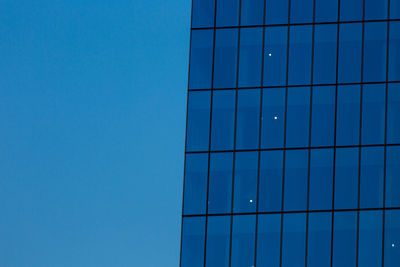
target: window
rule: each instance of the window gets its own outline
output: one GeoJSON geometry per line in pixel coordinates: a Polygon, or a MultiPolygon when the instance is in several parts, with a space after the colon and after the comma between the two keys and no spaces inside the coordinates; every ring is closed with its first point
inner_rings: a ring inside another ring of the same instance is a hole
{"type": "Polygon", "coordinates": [[[334,215],[333,254],[333,267],[341,267],[345,266],[350,267],[356,267],[356,258],[357,236],[357,216],[356,212],[335,212],[334,215]]]}
{"type": "Polygon", "coordinates": [[[390,22],[389,43],[389,68],[388,73],[390,82],[391,81],[400,81],[400,62],[398,59],[400,56],[400,21],[392,21],[394,22],[390,22]]]}
{"type": "Polygon", "coordinates": [[[381,22],[377,23],[365,23],[364,36],[364,54],[363,77],[363,82],[377,82],[386,80],[386,49],[387,31],[386,33],[387,26],[387,22],[381,22]]]}
{"type": "Polygon", "coordinates": [[[383,216],[382,211],[360,211],[359,217],[359,246],[358,267],[382,267],[382,226],[383,216]]]}
{"type": "Polygon", "coordinates": [[[259,140],[260,111],[260,89],[254,90],[239,90],[238,93],[237,121],[236,136],[236,149],[253,149],[258,148],[259,140]]]}
{"type": "Polygon", "coordinates": [[[365,20],[370,20],[387,19],[388,7],[388,0],[365,0],[365,20]]]}
{"type": "Polygon", "coordinates": [[[293,23],[308,23],[313,22],[313,0],[292,0],[290,6],[291,10],[290,15],[290,22],[293,23]]]}
{"type": "Polygon", "coordinates": [[[314,47],[313,84],[331,84],[336,82],[336,68],[337,36],[337,25],[331,24],[325,25],[315,25],[315,38],[314,47]]]}
{"type": "Polygon", "coordinates": [[[232,244],[231,263],[231,267],[235,267],[252,266],[254,265],[255,233],[256,217],[255,215],[241,215],[237,216],[233,216],[232,235],[232,244]]]}
{"type": "Polygon", "coordinates": [[[209,216],[207,224],[207,234],[206,257],[206,267],[229,267],[229,257],[230,235],[230,230],[231,216],[209,216]]]}
{"type": "Polygon", "coordinates": [[[193,0],[192,5],[192,27],[213,27],[214,25],[214,18],[215,0],[193,0]]]}
{"type": "Polygon", "coordinates": [[[305,267],[305,256],[306,234],[306,214],[302,213],[296,213],[292,214],[283,214],[283,224],[282,257],[282,267],[305,267]]]}
{"type": "Polygon", "coordinates": [[[336,88],[333,86],[319,86],[313,87],[312,112],[311,135],[311,146],[332,146],[334,141],[335,113],[335,94],[336,88]]]}
{"type": "MultiPolygon", "coordinates": [[[[353,83],[360,82],[361,78],[361,74],[362,38],[362,23],[350,23],[348,24],[340,24],[339,32],[339,36],[338,75],[338,83],[353,83]]],[[[340,1],[342,2],[348,2],[350,1],[340,1]]]]}
{"type": "Polygon", "coordinates": [[[337,21],[338,17],[338,0],[332,0],[328,1],[324,0],[316,0],[315,5],[315,22],[330,22],[337,21]]]}
{"type": "Polygon", "coordinates": [[[191,36],[190,66],[189,85],[189,89],[206,89],[211,88],[212,67],[213,49],[213,30],[195,30],[197,31],[192,31],[191,36]]]}
{"type": "Polygon", "coordinates": [[[390,0],[390,19],[400,19],[400,1],[398,0],[390,0]]]}
{"type": "Polygon", "coordinates": [[[265,22],[263,22],[264,18],[264,0],[241,0],[241,24],[242,26],[251,25],[261,25],[265,22]]]}
{"type": "Polygon", "coordinates": [[[400,143],[400,84],[389,84],[388,87],[388,103],[387,126],[387,142],[391,144],[396,143],[400,143]]]}
{"type": "Polygon", "coordinates": [[[182,267],[204,267],[204,249],[205,227],[205,217],[187,217],[183,219],[182,236],[181,266],[182,267]]]}
{"type": "Polygon", "coordinates": [[[363,0],[347,0],[345,1],[340,1],[340,21],[358,21],[362,20],[363,12],[363,0]]]}
{"type": "Polygon", "coordinates": [[[294,87],[292,88],[288,88],[287,118],[286,133],[286,143],[287,147],[303,147],[308,146],[309,142],[309,133],[310,105],[309,107],[310,99],[310,87],[294,87]]]}
{"type": "Polygon", "coordinates": [[[332,220],[331,217],[331,213],[316,213],[309,213],[308,238],[308,248],[307,267],[313,267],[330,266],[331,258],[331,224],[332,220]]]}
{"type": "Polygon", "coordinates": [[[217,10],[216,25],[217,27],[230,26],[237,26],[239,21],[239,0],[218,0],[217,3],[217,10]]]}
{"type": "Polygon", "coordinates": [[[400,236],[400,210],[389,210],[385,212],[385,233],[384,254],[385,258],[384,259],[384,267],[395,267],[400,266],[400,254],[399,250],[400,236]]]}
{"type": "Polygon", "coordinates": [[[288,22],[288,15],[289,7],[288,0],[268,0],[270,1],[266,1],[266,24],[287,24],[288,22]]]}
{"type": "Polygon", "coordinates": [[[387,162],[386,166],[387,170],[386,175],[386,207],[400,207],[400,147],[396,146],[387,148],[387,162]]]}
{"type": "Polygon", "coordinates": [[[238,43],[238,29],[217,29],[216,32],[215,48],[214,71],[214,88],[236,88],[237,57],[238,43]]]}
{"type": "Polygon", "coordinates": [[[281,221],[281,214],[269,214],[265,215],[258,215],[258,227],[257,250],[257,266],[279,266],[280,258],[280,243],[281,221]]]}

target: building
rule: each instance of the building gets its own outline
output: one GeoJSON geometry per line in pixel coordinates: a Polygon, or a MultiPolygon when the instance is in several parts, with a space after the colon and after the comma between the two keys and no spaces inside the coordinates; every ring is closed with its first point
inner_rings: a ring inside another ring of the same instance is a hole
{"type": "Polygon", "coordinates": [[[400,0],[193,0],[191,34],[183,215],[182,224],[181,267],[400,267],[400,0]]]}

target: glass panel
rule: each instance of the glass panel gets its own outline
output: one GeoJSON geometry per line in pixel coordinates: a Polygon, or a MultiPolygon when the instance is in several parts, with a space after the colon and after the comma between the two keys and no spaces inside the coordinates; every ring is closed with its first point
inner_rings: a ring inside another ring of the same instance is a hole
{"type": "Polygon", "coordinates": [[[337,128],[336,136],[337,140],[337,145],[358,145],[359,143],[360,114],[360,85],[352,85],[350,86],[340,86],[338,87],[337,128]]]}
{"type": "Polygon", "coordinates": [[[237,59],[238,41],[238,29],[220,29],[216,31],[214,70],[214,88],[235,88],[236,86],[237,59]]]}
{"type": "Polygon", "coordinates": [[[358,204],[358,180],[359,152],[359,148],[336,148],[335,183],[335,201],[334,205],[335,209],[353,209],[357,208],[358,204]]]}
{"type": "Polygon", "coordinates": [[[191,89],[206,89],[211,88],[212,67],[213,49],[213,30],[195,30],[191,32],[191,41],[190,64],[189,87],[191,89]]]}
{"type": "Polygon", "coordinates": [[[337,57],[336,59],[337,45],[337,25],[334,24],[328,25],[315,25],[315,36],[314,49],[313,84],[331,84],[336,82],[336,65],[337,57]]]}
{"type": "Polygon", "coordinates": [[[253,149],[258,148],[259,138],[260,111],[260,92],[262,92],[259,89],[255,90],[238,90],[238,97],[236,139],[236,149],[253,149]]]}
{"type": "Polygon", "coordinates": [[[264,74],[263,82],[264,86],[280,86],[286,84],[286,79],[287,37],[287,27],[266,27],[265,30],[265,38],[264,61],[264,74]]]}
{"type": "Polygon", "coordinates": [[[311,146],[332,146],[334,139],[335,115],[335,94],[336,88],[333,86],[319,86],[317,87],[313,87],[312,114],[311,135],[312,136],[311,141],[311,146]]]}
{"type": "Polygon", "coordinates": [[[308,146],[309,142],[309,134],[310,104],[310,87],[294,87],[292,88],[288,88],[287,118],[286,143],[287,147],[303,147],[308,146]]]}
{"type": "Polygon", "coordinates": [[[312,26],[294,26],[290,28],[289,57],[289,74],[288,72],[289,79],[288,81],[289,85],[303,85],[310,84],[311,74],[310,76],[311,68],[312,42],[312,26]]]}
{"type": "Polygon", "coordinates": [[[400,210],[386,210],[385,213],[385,234],[384,257],[384,267],[396,267],[400,266],[400,210]]]}
{"type": "Polygon", "coordinates": [[[395,146],[387,148],[387,162],[386,183],[386,207],[400,207],[400,147],[395,146]]]}
{"type": "MultiPolygon", "coordinates": [[[[339,51],[338,82],[343,83],[349,83],[360,82],[361,76],[361,67],[362,45],[362,23],[351,23],[349,24],[341,24],[339,32],[339,51]]],[[[342,3],[347,1],[341,1],[342,3]]]]}
{"type": "Polygon", "coordinates": [[[210,163],[209,186],[208,213],[227,213],[231,212],[232,188],[233,157],[232,153],[212,153],[210,156],[210,163]]]}
{"type": "Polygon", "coordinates": [[[257,250],[257,266],[261,267],[265,267],[269,266],[274,267],[278,267],[280,260],[280,243],[281,221],[281,214],[268,214],[266,215],[258,215],[258,227],[257,250]]]}
{"type": "Polygon", "coordinates": [[[365,20],[370,20],[387,19],[388,7],[388,0],[365,0],[365,20]]]}
{"type": "Polygon", "coordinates": [[[235,159],[235,167],[234,190],[234,212],[255,212],[257,204],[256,205],[257,195],[257,182],[258,160],[258,152],[236,152],[235,159]]]}
{"type": "Polygon", "coordinates": [[[356,212],[334,212],[334,217],[333,256],[333,267],[356,267],[356,258],[357,236],[357,216],[356,212]]]}
{"type": "Polygon", "coordinates": [[[340,1],[340,21],[358,21],[362,20],[363,10],[363,0],[347,0],[345,1],[340,1]]]}
{"type": "Polygon", "coordinates": [[[206,258],[206,267],[229,267],[229,257],[230,235],[230,230],[231,216],[209,216],[207,224],[207,235],[206,258]]]}
{"type": "Polygon", "coordinates": [[[285,114],[285,88],[273,88],[269,89],[263,89],[262,118],[261,141],[261,148],[279,148],[283,147],[284,132],[285,114]]]}
{"type": "Polygon", "coordinates": [[[382,224],[383,218],[382,211],[360,211],[359,226],[359,248],[358,267],[382,267],[382,224]]]}
{"type": "Polygon", "coordinates": [[[293,23],[306,23],[313,22],[313,0],[291,0],[291,4],[290,5],[291,9],[290,14],[290,22],[293,23]]]}
{"type": "Polygon", "coordinates": [[[400,84],[389,84],[388,87],[388,103],[387,126],[387,142],[392,144],[395,143],[400,143],[400,84]]]}
{"type": "Polygon", "coordinates": [[[306,234],[306,214],[302,213],[294,214],[284,214],[283,224],[282,257],[282,267],[305,267],[305,256],[306,234]]]}
{"type": "Polygon", "coordinates": [[[384,144],[385,124],[385,106],[386,84],[367,84],[363,86],[363,95],[362,128],[362,144],[384,144]]]}
{"type": "Polygon", "coordinates": [[[261,85],[261,71],[262,49],[262,41],[263,35],[262,28],[240,28],[240,37],[239,70],[239,87],[255,87],[261,85]]]}
{"type": "Polygon", "coordinates": [[[192,3],[192,27],[214,27],[215,0],[193,0],[192,3]]]}
{"type": "Polygon", "coordinates": [[[363,74],[363,78],[364,82],[377,82],[386,80],[386,51],[387,31],[386,33],[387,26],[387,22],[381,22],[377,23],[365,23],[364,44],[364,57],[363,74]]]}
{"type": "Polygon", "coordinates": [[[390,82],[391,81],[400,81],[400,60],[398,60],[400,57],[400,21],[392,21],[394,22],[390,22],[389,45],[389,69],[388,73],[390,82]]]}
{"type": "Polygon", "coordinates": [[[262,151],[260,161],[260,170],[259,193],[259,211],[263,212],[272,211],[280,211],[282,203],[282,195],[283,155],[283,151],[262,151]]]}
{"type": "Polygon", "coordinates": [[[331,217],[331,213],[309,213],[308,248],[307,267],[315,267],[330,266],[331,258],[331,224],[332,220],[331,217]]]}
{"type": "Polygon", "coordinates": [[[284,188],[284,210],[288,211],[295,210],[306,210],[307,206],[307,193],[308,171],[308,150],[287,150],[286,153],[285,169],[284,188]]]}
{"type": "Polygon", "coordinates": [[[332,208],[333,179],[333,149],[311,149],[310,170],[309,209],[313,210],[327,210],[332,208]]]}
{"type": "Polygon", "coordinates": [[[187,154],[186,157],[185,167],[184,198],[184,214],[205,214],[206,210],[207,181],[208,171],[208,153],[197,153],[195,154],[187,154]]]}
{"type": "Polygon", "coordinates": [[[328,0],[330,1],[322,0],[316,0],[315,7],[316,8],[315,15],[315,21],[318,22],[330,22],[337,21],[338,17],[338,0],[328,0]]]}
{"type": "Polygon", "coordinates": [[[264,0],[241,0],[241,24],[242,26],[249,25],[261,25],[263,24],[264,16],[264,0]]]}
{"type": "Polygon", "coordinates": [[[400,19],[400,0],[390,0],[390,19],[400,19]]]}
{"type": "Polygon", "coordinates": [[[204,267],[204,250],[205,228],[205,217],[187,217],[183,219],[182,236],[181,266],[182,267],[204,267]]]}
{"type": "Polygon", "coordinates": [[[383,206],[383,187],[384,179],[384,151],[383,147],[363,147],[361,150],[361,167],[360,190],[360,208],[378,208],[383,206]]]}
{"type": "Polygon", "coordinates": [[[218,0],[217,3],[217,10],[216,25],[217,27],[230,26],[237,26],[239,21],[239,0],[218,0]]]}
{"type": "Polygon", "coordinates": [[[231,261],[231,267],[253,266],[254,264],[255,235],[256,215],[240,215],[238,216],[233,216],[232,246],[231,261]]]}
{"type": "Polygon", "coordinates": [[[288,0],[270,0],[266,1],[266,24],[287,24],[288,22],[288,15],[289,7],[288,0]]]}
{"type": "Polygon", "coordinates": [[[211,137],[211,150],[228,150],[233,149],[234,138],[235,112],[236,91],[232,90],[214,91],[213,94],[212,120],[211,137]]]}

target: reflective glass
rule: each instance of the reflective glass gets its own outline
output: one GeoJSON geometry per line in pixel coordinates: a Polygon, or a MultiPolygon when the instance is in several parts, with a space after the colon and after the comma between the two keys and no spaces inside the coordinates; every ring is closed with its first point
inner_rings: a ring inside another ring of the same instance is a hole
{"type": "Polygon", "coordinates": [[[337,25],[333,24],[329,24],[325,25],[315,25],[314,58],[313,73],[313,84],[331,84],[336,82],[336,68],[337,36],[337,25]]]}
{"type": "Polygon", "coordinates": [[[288,0],[270,0],[266,1],[266,24],[287,24],[288,22],[288,15],[289,7],[288,0]]]}
{"type": "Polygon", "coordinates": [[[262,28],[240,28],[240,42],[239,65],[239,82],[238,80],[239,87],[253,87],[261,85],[261,71],[262,49],[262,43],[263,35],[262,28]]]}
{"type": "Polygon", "coordinates": [[[330,266],[331,258],[331,224],[332,220],[331,217],[331,213],[316,213],[309,213],[308,238],[308,248],[307,267],[315,267],[330,266]]]}
{"type": "Polygon", "coordinates": [[[334,139],[335,115],[335,94],[336,88],[333,86],[316,86],[318,87],[313,87],[312,106],[311,140],[311,146],[332,146],[334,139]]]}
{"type": "Polygon", "coordinates": [[[287,113],[286,132],[286,147],[303,147],[308,146],[309,140],[309,134],[310,104],[310,87],[294,87],[292,88],[288,88],[287,113]]]}
{"type": "Polygon", "coordinates": [[[387,167],[386,176],[386,200],[385,207],[400,207],[400,147],[396,146],[387,148],[387,160],[386,169],[387,167]]]}
{"type": "Polygon", "coordinates": [[[236,152],[235,157],[235,166],[234,189],[234,212],[255,212],[257,205],[256,203],[257,199],[257,183],[258,161],[258,152],[236,152]]]}
{"type": "MultiPolygon", "coordinates": [[[[341,24],[339,31],[339,43],[338,82],[341,83],[349,83],[360,82],[361,78],[362,37],[362,23],[350,23],[348,24],[341,24]]],[[[342,3],[347,1],[341,1],[342,3]]]]}
{"type": "Polygon", "coordinates": [[[284,132],[285,116],[285,88],[272,88],[268,89],[263,89],[262,113],[261,146],[263,148],[279,148],[283,147],[284,132]]]}
{"type": "Polygon", "coordinates": [[[216,25],[217,27],[230,26],[237,26],[239,21],[239,0],[217,0],[217,6],[216,25]]]}
{"type": "Polygon", "coordinates": [[[256,217],[255,215],[241,215],[237,216],[233,216],[232,235],[232,244],[231,263],[231,267],[254,266],[255,233],[256,217]]]}
{"type": "Polygon", "coordinates": [[[291,0],[290,5],[291,10],[290,11],[290,22],[293,23],[308,23],[313,22],[313,0],[291,0]]]}
{"type": "Polygon", "coordinates": [[[237,57],[238,43],[238,29],[217,29],[216,32],[215,48],[214,71],[214,88],[236,88],[237,57]]]}
{"type": "Polygon", "coordinates": [[[251,25],[261,25],[263,24],[264,16],[264,0],[241,0],[241,24],[242,26],[251,25]]]}
{"type": "Polygon", "coordinates": [[[281,214],[268,214],[266,215],[258,215],[258,221],[257,254],[257,267],[278,267],[280,260],[280,242],[281,220],[281,214]]]}
{"type": "Polygon", "coordinates": [[[390,19],[400,19],[400,0],[390,0],[390,19]]]}
{"type": "Polygon", "coordinates": [[[358,267],[382,267],[382,224],[383,218],[382,211],[360,211],[359,226],[359,240],[358,263],[358,267]]]}
{"type": "Polygon", "coordinates": [[[260,112],[260,92],[259,88],[254,90],[239,90],[238,93],[237,114],[236,139],[236,149],[253,149],[258,148],[259,138],[260,112]]]}
{"type": "Polygon", "coordinates": [[[302,213],[295,213],[293,214],[284,214],[283,220],[282,253],[282,267],[305,267],[305,256],[306,234],[306,214],[302,213]]]}
{"type": "Polygon", "coordinates": [[[370,20],[387,19],[388,7],[388,0],[365,0],[365,20],[370,20]]]}
{"type": "Polygon", "coordinates": [[[386,59],[387,23],[385,22],[376,22],[372,23],[365,23],[364,36],[364,54],[363,77],[363,82],[377,82],[386,80],[386,59]]]}
{"type": "Polygon", "coordinates": [[[284,189],[284,210],[288,211],[297,210],[306,210],[307,206],[307,192],[308,170],[308,150],[287,150],[285,154],[286,154],[285,166],[284,189]]]}
{"type": "Polygon", "coordinates": [[[385,232],[384,255],[384,267],[396,267],[400,266],[400,210],[386,210],[385,213],[385,232]]]}
{"type": "Polygon", "coordinates": [[[389,75],[388,79],[391,81],[400,81],[400,60],[398,60],[400,57],[400,21],[392,21],[394,22],[390,22],[389,30],[390,28],[389,37],[389,66],[388,75],[389,75]]]}
{"type": "Polygon", "coordinates": [[[387,142],[391,144],[394,143],[400,143],[400,84],[389,84],[388,87],[388,98],[387,131],[387,142]]]}
{"type": "Polygon", "coordinates": [[[209,216],[207,220],[207,233],[206,256],[206,267],[229,267],[229,257],[230,235],[230,230],[231,216],[209,216]]]}
{"type": "Polygon", "coordinates": [[[337,21],[338,17],[338,0],[316,0],[315,5],[315,22],[330,22],[337,21]]]}
{"type": "Polygon", "coordinates": [[[210,156],[210,164],[209,185],[208,208],[208,213],[227,213],[231,212],[232,188],[233,157],[232,153],[212,153],[210,156]]]}
{"type": "Polygon", "coordinates": [[[211,88],[212,67],[213,49],[213,30],[195,30],[197,31],[192,31],[191,36],[190,66],[189,85],[189,89],[206,89],[211,88]]]}
{"type": "Polygon", "coordinates": [[[215,4],[215,0],[193,0],[192,3],[192,27],[213,27],[214,25],[215,4]]]}
{"type": "Polygon", "coordinates": [[[181,267],[204,267],[204,259],[205,225],[205,217],[187,217],[183,219],[182,234],[182,240],[181,263],[181,267]]]}
{"type": "Polygon", "coordinates": [[[363,0],[346,0],[344,1],[340,1],[340,21],[358,21],[362,20],[363,12],[363,0]]]}
{"type": "Polygon", "coordinates": [[[357,236],[357,212],[335,212],[334,216],[333,255],[333,267],[356,267],[356,258],[357,236]]]}

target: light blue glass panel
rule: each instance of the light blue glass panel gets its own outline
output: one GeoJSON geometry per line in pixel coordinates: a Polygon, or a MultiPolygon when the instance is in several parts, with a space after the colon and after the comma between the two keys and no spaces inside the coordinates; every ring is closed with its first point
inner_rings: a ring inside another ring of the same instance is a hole
{"type": "Polygon", "coordinates": [[[258,215],[258,227],[257,250],[257,267],[278,267],[280,260],[280,253],[281,219],[281,214],[267,214],[265,215],[258,215]]]}
{"type": "Polygon", "coordinates": [[[359,148],[336,148],[335,175],[335,201],[334,205],[335,209],[353,209],[357,208],[358,202],[358,178],[359,174],[358,170],[359,162],[359,148]]]}
{"type": "Polygon", "coordinates": [[[267,89],[263,89],[262,118],[261,141],[261,148],[279,148],[283,147],[284,136],[285,112],[285,88],[269,88],[267,89]]]}
{"type": "Polygon", "coordinates": [[[335,212],[334,216],[333,255],[333,267],[356,267],[356,262],[357,232],[357,212],[335,212]]]}
{"type": "Polygon", "coordinates": [[[293,214],[284,214],[283,219],[282,259],[282,267],[305,267],[305,257],[306,235],[306,214],[302,213],[295,213],[293,214]]]}
{"type": "Polygon", "coordinates": [[[387,167],[386,176],[386,200],[385,207],[400,207],[400,146],[387,147],[387,160],[386,169],[387,167]]]}
{"type": "Polygon", "coordinates": [[[254,266],[255,233],[256,219],[256,215],[240,215],[233,217],[232,234],[232,242],[231,263],[231,267],[254,266]]]}
{"type": "Polygon", "coordinates": [[[309,209],[314,210],[327,210],[332,208],[333,181],[333,149],[311,149],[310,168],[310,177],[309,200],[309,209]]]}
{"type": "Polygon", "coordinates": [[[330,266],[331,258],[331,224],[332,220],[331,217],[331,213],[316,213],[309,213],[308,238],[308,248],[307,267],[315,267],[330,266]]]}
{"type": "Polygon", "coordinates": [[[204,253],[205,231],[205,217],[188,217],[183,219],[182,236],[181,266],[182,267],[204,267],[204,253]]]}
{"type": "Polygon", "coordinates": [[[211,88],[212,67],[213,49],[213,30],[193,30],[191,34],[190,66],[189,85],[189,89],[206,89],[211,88]]]}
{"type": "Polygon", "coordinates": [[[214,67],[214,88],[235,88],[236,86],[237,58],[238,48],[238,29],[218,29],[216,31],[214,67]]]}
{"type": "Polygon", "coordinates": [[[229,267],[229,257],[230,235],[230,230],[231,216],[209,216],[207,220],[207,233],[206,256],[206,267],[229,267]]]}
{"type": "Polygon", "coordinates": [[[309,132],[310,124],[309,126],[310,114],[310,87],[293,87],[288,89],[287,111],[286,132],[286,147],[304,147],[308,146],[309,142],[309,132]]]}
{"type": "Polygon", "coordinates": [[[358,267],[382,267],[382,228],[383,216],[382,211],[360,211],[359,226],[359,236],[358,267]]]}
{"type": "Polygon", "coordinates": [[[312,113],[311,136],[311,146],[332,146],[334,139],[335,115],[335,94],[336,88],[333,86],[318,86],[313,88],[312,113]]]}
{"type": "Polygon", "coordinates": [[[239,87],[252,87],[261,86],[262,44],[263,35],[262,28],[240,28],[240,42],[239,65],[239,82],[238,80],[239,87]]]}
{"type": "Polygon", "coordinates": [[[260,111],[260,92],[259,88],[254,90],[239,90],[238,93],[237,116],[236,131],[236,149],[254,149],[258,148],[259,140],[260,111]]]}
{"type": "MultiPolygon", "coordinates": [[[[353,83],[361,81],[361,68],[362,46],[362,23],[350,23],[348,24],[340,24],[339,35],[339,43],[338,82],[341,83],[353,83]]],[[[340,2],[346,2],[345,0],[340,2]]]]}
{"type": "Polygon", "coordinates": [[[282,27],[265,27],[265,38],[264,61],[264,74],[263,82],[264,86],[279,86],[286,85],[287,47],[287,27],[286,26],[282,27]]]}

